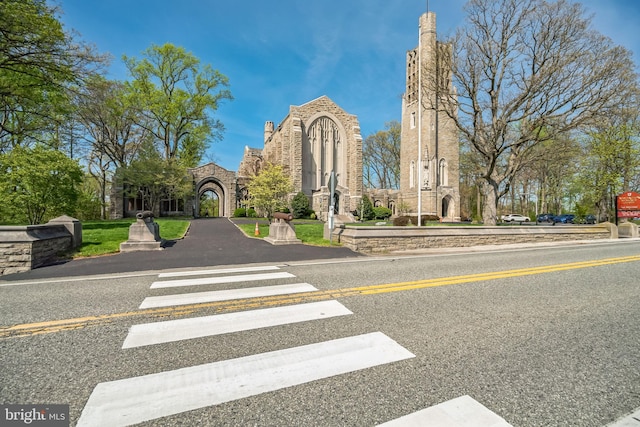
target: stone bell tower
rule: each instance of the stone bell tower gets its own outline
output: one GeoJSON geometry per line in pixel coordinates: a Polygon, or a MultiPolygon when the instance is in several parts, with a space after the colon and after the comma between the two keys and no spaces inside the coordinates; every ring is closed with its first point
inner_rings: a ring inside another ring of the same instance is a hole
{"type": "Polygon", "coordinates": [[[449,67],[451,55],[450,46],[437,40],[435,12],[428,12],[419,17],[419,43],[417,48],[407,51],[406,60],[406,89],[402,101],[402,113],[400,187],[403,202],[409,207],[413,214],[421,213],[435,215],[448,220],[460,220],[459,170],[459,141],[453,120],[441,109],[443,97],[440,91],[454,91],[451,81],[451,71],[449,67]]]}

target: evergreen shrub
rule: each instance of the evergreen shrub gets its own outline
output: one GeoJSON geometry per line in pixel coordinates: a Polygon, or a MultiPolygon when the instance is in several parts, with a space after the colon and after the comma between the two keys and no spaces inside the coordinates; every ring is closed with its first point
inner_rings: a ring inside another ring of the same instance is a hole
{"type": "Polygon", "coordinates": [[[407,216],[401,216],[394,218],[393,223],[394,226],[406,226],[411,222],[409,217],[407,216]]]}
{"type": "Polygon", "coordinates": [[[384,207],[374,207],[373,210],[374,215],[375,219],[380,219],[385,220],[391,217],[392,213],[391,209],[384,207]]]}
{"type": "Polygon", "coordinates": [[[309,200],[307,196],[302,192],[298,192],[294,197],[291,202],[291,210],[293,214],[294,218],[304,218],[309,216],[309,200]]]}

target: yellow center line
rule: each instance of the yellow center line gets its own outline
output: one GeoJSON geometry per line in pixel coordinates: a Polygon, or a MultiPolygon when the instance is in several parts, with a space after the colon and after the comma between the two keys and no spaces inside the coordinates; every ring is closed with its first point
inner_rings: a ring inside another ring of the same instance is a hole
{"type": "Polygon", "coordinates": [[[121,319],[140,317],[177,317],[189,315],[207,309],[213,309],[217,313],[237,311],[282,305],[286,305],[363,295],[371,295],[384,293],[405,291],[457,284],[486,281],[571,270],[615,264],[640,261],[640,255],[544,266],[438,278],[374,285],[291,294],[203,303],[108,314],[40,322],[19,324],[0,328],[0,338],[19,337],[63,331],[112,322],[121,319]]]}

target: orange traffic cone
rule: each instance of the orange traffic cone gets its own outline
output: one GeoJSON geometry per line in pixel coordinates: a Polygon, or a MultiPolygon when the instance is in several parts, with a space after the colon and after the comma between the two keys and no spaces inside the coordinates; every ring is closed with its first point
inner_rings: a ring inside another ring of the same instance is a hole
{"type": "Polygon", "coordinates": [[[261,235],[260,234],[258,223],[256,222],[254,235],[257,236],[261,235]]]}

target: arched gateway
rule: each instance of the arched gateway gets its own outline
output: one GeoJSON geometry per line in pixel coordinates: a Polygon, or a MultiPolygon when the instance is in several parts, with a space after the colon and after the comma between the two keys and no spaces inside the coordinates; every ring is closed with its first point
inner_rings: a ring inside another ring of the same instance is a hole
{"type": "Polygon", "coordinates": [[[210,163],[199,167],[188,169],[193,179],[194,193],[194,197],[186,203],[185,214],[195,216],[193,217],[209,216],[232,217],[236,202],[236,173],[225,169],[213,163],[210,163]],[[213,199],[217,201],[216,206],[203,206],[208,199],[213,199]]]}

